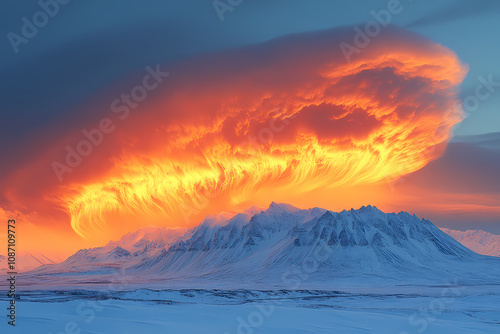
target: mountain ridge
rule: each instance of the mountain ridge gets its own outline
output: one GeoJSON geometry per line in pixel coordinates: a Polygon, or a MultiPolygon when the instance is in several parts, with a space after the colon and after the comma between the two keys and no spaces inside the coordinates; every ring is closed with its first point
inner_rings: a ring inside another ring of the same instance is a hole
{"type": "Polygon", "coordinates": [[[370,205],[355,209],[335,212],[319,208],[299,209],[292,206],[273,202],[267,209],[255,210],[239,213],[229,218],[209,217],[199,225],[169,239],[159,238],[158,246],[142,253],[131,252],[148,246],[148,242],[136,248],[136,236],[132,233],[122,239],[133,240],[125,243],[113,242],[98,249],[100,257],[92,257],[95,249],[79,251],[61,264],[33,271],[30,275],[60,275],[69,272],[80,275],[88,282],[90,273],[95,281],[102,281],[105,276],[121,268],[131,277],[136,277],[143,281],[182,282],[196,285],[211,284],[238,286],[253,284],[278,287],[286,284],[291,268],[304,267],[309,261],[317,262],[317,267],[307,274],[309,284],[316,286],[328,286],[339,280],[348,281],[362,279],[368,282],[415,282],[425,280],[435,281],[445,276],[466,277],[472,281],[479,279],[492,280],[496,275],[486,267],[498,267],[497,259],[480,255],[470,250],[442,231],[431,222],[406,212],[385,213],[370,205]],[[326,256],[320,260],[315,258],[322,253],[326,256]]]}
{"type": "Polygon", "coordinates": [[[441,228],[441,230],[451,236],[466,247],[480,254],[484,255],[500,257],[500,236],[485,231],[479,230],[467,230],[465,231],[453,230],[446,228],[441,228]]]}

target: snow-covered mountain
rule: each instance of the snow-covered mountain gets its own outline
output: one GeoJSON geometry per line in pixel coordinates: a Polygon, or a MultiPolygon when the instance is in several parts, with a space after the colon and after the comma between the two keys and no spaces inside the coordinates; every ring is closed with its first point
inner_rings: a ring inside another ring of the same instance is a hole
{"type": "Polygon", "coordinates": [[[63,262],[49,268],[44,268],[45,271],[58,271],[62,272],[71,271],[93,271],[109,267],[113,268],[120,265],[130,266],[145,259],[154,257],[156,253],[166,249],[183,235],[188,229],[168,229],[164,227],[149,226],[124,235],[120,240],[109,242],[106,246],[80,250],[68,258],[63,262]]]}
{"type": "MultiPolygon", "coordinates": [[[[43,265],[52,265],[60,261],[57,259],[51,259],[46,256],[42,254],[36,254],[25,252],[21,252],[16,254],[16,259],[15,264],[16,262],[15,271],[20,272],[31,270],[43,265]]],[[[7,272],[7,257],[0,254],[0,272],[7,272]]]]}
{"type": "Polygon", "coordinates": [[[463,231],[453,230],[446,228],[441,228],[441,230],[451,236],[459,242],[468,248],[480,254],[500,257],[500,236],[485,231],[479,230],[471,230],[463,231]]]}
{"type": "Polygon", "coordinates": [[[175,243],[167,250],[130,268],[130,270],[156,276],[175,278],[195,277],[229,281],[235,277],[245,277],[251,280],[270,281],[282,280],[284,274],[292,268],[312,262],[316,267],[310,278],[321,281],[327,281],[334,278],[370,275],[383,276],[411,277],[416,274],[427,276],[459,271],[465,267],[456,264],[473,263],[480,260],[481,256],[471,251],[440,230],[428,220],[422,220],[405,212],[387,214],[371,206],[337,213],[318,208],[302,210],[283,204],[272,203],[268,209],[254,215],[240,214],[228,220],[224,226],[208,226],[203,224],[194,230],[190,238],[175,243]]]}
{"type": "Polygon", "coordinates": [[[375,281],[395,284],[420,282],[424,280],[436,282],[446,277],[459,277],[463,280],[497,280],[500,259],[480,255],[470,250],[442,231],[429,221],[404,212],[387,214],[371,206],[339,212],[333,212],[318,208],[302,210],[289,205],[272,203],[267,210],[252,210],[237,214],[230,218],[226,215],[208,218],[198,226],[184,233],[168,230],[146,232],[142,230],[125,236],[120,241],[111,243],[104,247],[79,251],[61,264],[39,271],[38,274],[48,275],[68,272],[97,275],[105,275],[117,267],[125,268],[128,277],[139,277],[141,282],[151,281],[192,283],[196,285],[243,286],[255,285],[288,288],[298,282],[306,281],[314,286],[329,286],[339,281],[346,282],[375,281]]]}

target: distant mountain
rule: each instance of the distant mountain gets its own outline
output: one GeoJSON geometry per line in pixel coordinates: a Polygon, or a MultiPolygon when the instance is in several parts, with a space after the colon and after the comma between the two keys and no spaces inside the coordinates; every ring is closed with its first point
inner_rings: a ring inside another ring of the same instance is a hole
{"type": "Polygon", "coordinates": [[[123,264],[129,266],[148,258],[154,257],[156,253],[166,249],[183,235],[188,229],[168,229],[164,227],[149,226],[127,234],[117,241],[111,241],[105,246],[80,250],[61,263],[49,268],[42,268],[41,271],[74,272],[99,271],[107,271],[123,264]]]}
{"type": "Polygon", "coordinates": [[[267,210],[254,209],[230,217],[223,215],[208,218],[198,226],[182,233],[170,230],[137,231],[103,247],[79,251],[64,262],[32,273],[48,275],[79,271],[86,283],[90,273],[95,280],[102,281],[103,277],[95,274],[107,275],[118,267],[126,270],[127,276],[140,278],[140,282],[155,281],[218,285],[245,286],[258,284],[266,286],[289,286],[290,282],[307,278],[308,283],[317,286],[330,286],[340,281],[356,284],[361,280],[386,284],[419,284],[424,280],[438,282],[445,277],[459,277],[463,280],[497,280],[500,261],[473,252],[442,231],[429,221],[404,212],[387,214],[371,206],[339,212],[333,212],[318,208],[302,210],[289,205],[272,203],[267,210]]]}
{"type": "MultiPolygon", "coordinates": [[[[16,262],[15,271],[17,272],[21,272],[30,270],[34,269],[43,265],[52,265],[58,262],[58,258],[53,260],[42,254],[36,254],[30,253],[22,252],[16,254],[15,264],[16,262]]],[[[7,266],[8,261],[6,256],[0,255],[0,272],[4,272],[8,271],[7,266]]]]}
{"type": "Polygon", "coordinates": [[[500,236],[493,234],[480,230],[469,230],[465,231],[452,230],[445,228],[440,229],[451,236],[459,242],[468,248],[480,254],[500,257],[500,236]]]}

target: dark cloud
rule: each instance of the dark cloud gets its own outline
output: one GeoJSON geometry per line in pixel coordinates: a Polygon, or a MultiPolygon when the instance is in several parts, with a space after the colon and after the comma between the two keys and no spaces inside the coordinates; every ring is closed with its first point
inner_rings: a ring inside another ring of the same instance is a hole
{"type": "Polygon", "coordinates": [[[488,193],[499,195],[500,187],[500,133],[492,133],[490,134],[471,136],[466,136],[455,138],[448,146],[444,155],[413,174],[408,175],[405,179],[409,184],[413,184],[423,188],[433,189],[438,192],[450,193],[473,194],[481,194],[488,193]]]}

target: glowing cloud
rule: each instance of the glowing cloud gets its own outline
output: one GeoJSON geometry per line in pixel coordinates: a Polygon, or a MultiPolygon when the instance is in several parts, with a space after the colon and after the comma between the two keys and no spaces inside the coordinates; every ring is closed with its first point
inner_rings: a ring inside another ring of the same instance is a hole
{"type": "MultiPolygon", "coordinates": [[[[118,224],[123,217],[167,217],[187,220],[206,195],[217,210],[234,208],[240,203],[257,203],[264,192],[269,191],[275,201],[319,188],[331,189],[392,179],[419,169],[440,155],[453,127],[463,117],[455,92],[467,70],[450,50],[414,35],[390,28],[378,37],[348,64],[339,47],[340,42],[352,40],[352,33],[348,30],[304,34],[280,39],[256,46],[204,57],[176,65],[162,66],[172,74],[144,103],[130,111],[130,116],[122,122],[117,120],[121,112],[107,111],[116,120],[114,128],[83,164],[67,175],[61,184],[51,172],[52,185],[39,188],[51,191],[50,201],[70,214],[72,228],[82,236],[106,222],[118,224]]],[[[53,153],[41,159],[49,164],[59,153],[53,153]]],[[[52,146],[63,151],[67,142],[52,146]]]]}

